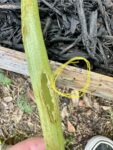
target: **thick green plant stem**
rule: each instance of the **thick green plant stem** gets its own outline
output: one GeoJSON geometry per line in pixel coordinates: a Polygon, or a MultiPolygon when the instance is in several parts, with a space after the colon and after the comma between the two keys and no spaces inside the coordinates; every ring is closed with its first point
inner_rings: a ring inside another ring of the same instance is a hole
{"type": "Polygon", "coordinates": [[[39,112],[43,133],[46,145],[46,150],[64,150],[64,141],[63,134],[61,126],[61,122],[58,104],[58,97],[54,92],[51,87],[51,80],[53,79],[53,75],[50,68],[46,50],[43,38],[40,21],[39,12],[37,5],[37,0],[21,0],[21,5],[22,25],[22,32],[23,40],[25,51],[27,58],[31,80],[35,97],[39,112]]]}

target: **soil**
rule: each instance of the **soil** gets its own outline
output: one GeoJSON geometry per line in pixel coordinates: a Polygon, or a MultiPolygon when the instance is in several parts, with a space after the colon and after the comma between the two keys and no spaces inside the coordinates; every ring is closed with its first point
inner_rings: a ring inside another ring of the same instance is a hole
{"type": "MultiPolygon", "coordinates": [[[[42,136],[42,132],[39,118],[38,113],[33,94],[31,86],[30,79],[24,76],[18,75],[14,73],[4,71],[4,75],[8,77],[11,81],[12,82],[8,85],[4,85],[2,82],[0,85],[0,139],[3,141],[7,144],[14,144],[30,137],[38,136],[42,136]]],[[[106,99],[104,99],[87,94],[82,97],[83,98],[77,99],[69,99],[61,97],[60,96],[59,103],[62,121],[62,127],[66,141],[66,149],[69,150],[83,150],[87,142],[92,136],[97,135],[103,135],[113,139],[113,102],[106,99]]]]}
{"type": "MultiPolygon", "coordinates": [[[[84,0],[81,6],[82,0],[76,0],[76,2],[73,0],[55,0],[54,2],[51,0],[46,1],[44,0],[39,0],[40,14],[43,33],[48,53],[50,59],[59,61],[64,62],[75,56],[81,56],[85,57],[90,60],[92,66],[92,70],[98,72],[105,74],[112,75],[113,71],[113,41],[112,43],[113,35],[113,16],[112,18],[113,10],[113,0],[84,0]],[[79,10],[81,9],[84,12],[82,16],[79,10]]],[[[0,83],[0,139],[7,144],[14,144],[24,139],[35,136],[42,136],[42,133],[38,113],[33,94],[31,84],[29,78],[6,71],[3,71],[4,75],[11,79],[11,83],[8,85],[4,85],[4,83],[0,83]]],[[[60,96],[59,103],[62,120],[62,126],[65,138],[66,138],[66,149],[75,150],[83,150],[87,142],[92,136],[97,135],[104,135],[112,139],[113,139],[113,102],[106,99],[104,99],[87,94],[79,99],[67,99],[60,96]]],[[[0,45],[21,51],[24,51],[22,41],[21,35],[20,4],[20,0],[0,0],[0,45]]],[[[84,67],[83,62],[78,67],[84,67]]]]}

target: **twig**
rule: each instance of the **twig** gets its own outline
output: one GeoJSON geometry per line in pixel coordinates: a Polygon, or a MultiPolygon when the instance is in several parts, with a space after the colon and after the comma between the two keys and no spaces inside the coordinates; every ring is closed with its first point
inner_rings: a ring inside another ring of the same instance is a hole
{"type": "Polygon", "coordinates": [[[14,4],[8,3],[6,4],[0,4],[0,9],[11,9],[15,10],[16,9],[20,9],[20,4],[18,3],[19,4],[14,4]]]}
{"type": "Polygon", "coordinates": [[[97,66],[103,70],[107,70],[106,71],[113,74],[113,67],[111,66],[112,67],[108,67],[104,65],[99,65],[101,66],[97,66]]]}
{"type": "Polygon", "coordinates": [[[90,17],[90,29],[89,33],[91,37],[95,37],[95,34],[97,37],[97,14],[98,16],[97,10],[95,11],[93,11],[90,17]]]}
{"type": "Polygon", "coordinates": [[[45,0],[42,0],[43,3],[55,12],[59,15],[62,16],[61,12],[50,4],[45,0]]]}
{"type": "Polygon", "coordinates": [[[97,39],[96,40],[97,36],[97,14],[98,16],[97,10],[95,11],[93,11],[90,17],[90,29],[89,34],[91,42],[91,47],[95,54],[96,51],[97,39]]]}
{"type": "Polygon", "coordinates": [[[79,42],[81,41],[81,35],[76,39],[75,40],[71,45],[70,45],[61,52],[60,54],[64,54],[65,53],[72,48],[79,42]]]}
{"type": "Polygon", "coordinates": [[[46,23],[43,31],[43,35],[46,36],[47,35],[47,31],[50,26],[52,21],[51,17],[47,17],[46,23]]]}
{"type": "Polygon", "coordinates": [[[101,43],[99,39],[98,42],[99,50],[103,58],[105,65],[106,66],[108,66],[108,64],[106,56],[101,43]]]}
{"type": "Polygon", "coordinates": [[[75,40],[75,38],[66,37],[59,36],[52,38],[50,41],[51,43],[56,42],[74,42],[75,40]]]}
{"type": "Polygon", "coordinates": [[[113,41],[111,40],[113,40],[113,36],[105,35],[101,36],[99,36],[105,39],[113,41]]]}
{"type": "Polygon", "coordinates": [[[82,33],[83,38],[82,39],[84,46],[85,46],[88,53],[90,57],[98,62],[98,60],[95,56],[95,54],[93,50],[91,52],[89,37],[88,33],[86,20],[85,13],[83,7],[83,0],[78,0],[74,1],[77,2],[74,4],[77,4],[73,6],[75,6],[75,10],[77,5],[77,8],[78,14],[80,21],[82,33]]]}
{"type": "Polygon", "coordinates": [[[85,14],[83,8],[83,0],[76,0],[76,3],[74,4],[76,4],[79,17],[82,30],[83,40],[83,42],[85,46],[89,46],[89,44],[88,40],[89,42],[88,35],[87,27],[85,14]]]}
{"type": "Polygon", "coordinates": [[[109,35],[112,35],[110,29],[107,18],[107,14],[105,10],[105,7],[103,7],[102,2],[101,0],[96,0],[99,6],[100,10],[101,13],[106,26],[106,28],[108,32],[109,35]]]}
{"type": "MultiPolygon", "coordinates": [[[[106,49],[109,53],[112,58],[112,62],[113,62],[113,52],[108,48],[109,47],[105,45],[105,44],[101,45],[105,48],[103,49],[106,49]]],[[[111,60],[108,59],[108,63],[110,61],[111,63],[111,60]]]]}

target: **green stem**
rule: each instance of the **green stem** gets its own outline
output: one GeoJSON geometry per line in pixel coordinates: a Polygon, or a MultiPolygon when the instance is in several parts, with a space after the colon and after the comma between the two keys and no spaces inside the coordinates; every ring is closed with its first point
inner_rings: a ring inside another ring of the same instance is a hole
{"type": "Polygon", "coordinates": [[[21,0],[22,26],[22,33],[24,46],[27,57],[28,65],[32,84],[35,97],[39,112],[42,128],[45,141],[46,145],[46,150],[64,150],[64,140],[61,126],[61,122],[59,109],[58,104],[58,97],[54,92],[51,87],[51,80],[53,79],[53,75],[51,71],[49,63],[45,46],[42,33],[41,26],[40,22],[39,11],[37,7],[37,0],[21,0]]]}

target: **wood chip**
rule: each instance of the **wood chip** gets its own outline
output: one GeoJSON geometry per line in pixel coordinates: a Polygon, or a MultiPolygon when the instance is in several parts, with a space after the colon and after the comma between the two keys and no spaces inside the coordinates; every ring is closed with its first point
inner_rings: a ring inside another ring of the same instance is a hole
{"type": "Polygon", "coordinates": [[[67,106],[66,106],[62,109],[61,114],[62,119],[64,119],[64,118],[69,116],[67,109],[67,106]]]}
{"type": "Polygon", "coordinates": [[[71,92],[72,96],[72,102],[74,106],[78,106],[79,102],[79,92],[74,90],[71,92]],[[73,95],[77,96],[74,98],[73,95]]]}
{"type": "Polygon", "coordinates": [[[89,96],[85,94],[83,98],[84,104],[85,102],[86,107],[92,108],[92,103],[90,94],[89,96]]]}

